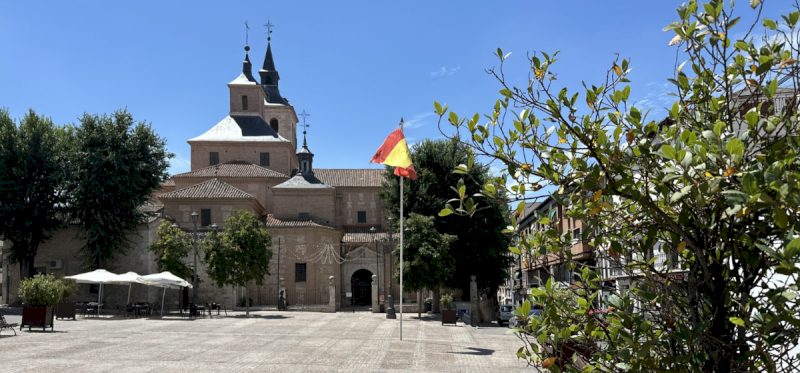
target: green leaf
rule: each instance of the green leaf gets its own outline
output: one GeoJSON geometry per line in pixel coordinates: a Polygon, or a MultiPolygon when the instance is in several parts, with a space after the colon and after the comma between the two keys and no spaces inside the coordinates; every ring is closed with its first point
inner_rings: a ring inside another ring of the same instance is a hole
{"type": "Polygon", "coordinates": [[[743,319],[736,317],[730,317],[729,319],[731,323],[741,326],[745,326],[745,323],[743,319]]]}
{"type": "Polygon", "coordinates": [[[453,213],[453,210],[452,210],[448,208],[444,208],[446,209],[442,209],[438,214],[438,216],[442,217],[450,215],[453,213]]]}
{"type": "Polygon", "coordinates": [[[764,27],[765,27],[772,30],[777,30],[777,26],[775,22],[769,19],[764,19],[763,22],[764,27]]]}
{"type": "Polygon", "coordinates": [[[787,225],[788,219],[785,209],[784,209],[779,206],[775,206],[773,209],[773,217],[777,226],[785,229],[787,225]]]}
{"type": "Polygon", "coordinates": [[[745,148],[743,143],[737,138],[732,138],[726,145],[726,151],[727,149],[730,154],[735,154],[741,156],[743,155],[743,152],[745,148]]]}
{"type": "Polygon", "coordinates": [[[750,4],[751,8],[755,9],[757,7],[761,4],[761,0],[750,0],[750,4]]]}
{"type": "Polygon", "coordinates": [[[664,144],[660,149],[663,154],[669,159],[675,160],[676,158],[676,151],[674,147],[670,145],[669,145],[664,144]]]}

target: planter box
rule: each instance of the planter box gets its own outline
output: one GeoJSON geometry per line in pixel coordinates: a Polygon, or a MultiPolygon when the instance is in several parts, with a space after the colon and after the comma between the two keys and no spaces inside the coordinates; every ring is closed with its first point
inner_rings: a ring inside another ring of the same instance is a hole
{"type": "Polygon", "coordinates": [[[42,327],[44,331],[49,326],[53,331],[54,311],[54,307],[33,307],[25,306],[23,309],[22,321],[20,327],[20,331],[23,327],[28,326],[29,330],[33,327],[42,327]]]}
{"type": "Polygon", "coordinates": [[[443,310],[441,311],[442,319],[442,324],[449,323],[456,324],[458,318],[457,315],[457,311],[455,310],[443,310]]]}
{"type": "Polygon", "coordinates": [[[74,320],[76,319],[76,307],[75,302],[61,302],[56,305],[55,310],[55,319],[61,319],[70,318],[74,320]]]}

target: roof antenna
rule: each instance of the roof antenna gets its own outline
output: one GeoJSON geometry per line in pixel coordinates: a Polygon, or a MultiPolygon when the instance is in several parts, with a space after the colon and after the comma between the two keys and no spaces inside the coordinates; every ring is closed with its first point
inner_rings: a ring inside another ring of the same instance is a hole
{"type": "Polygon", "coordinates": [[[304,128],[303,133],[304,140],[303,142],[303,146],[306,147],[306,128],[310,126],[311,125],[306,123],[306,118],[311,115],[304,110],[298,115],[302,117],[303,117],[303,124],[300,125],[304,128]]]}

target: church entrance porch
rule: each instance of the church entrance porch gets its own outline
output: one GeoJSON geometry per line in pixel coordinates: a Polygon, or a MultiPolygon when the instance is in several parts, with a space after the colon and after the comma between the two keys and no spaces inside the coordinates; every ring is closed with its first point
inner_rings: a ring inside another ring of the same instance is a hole
{"type": "Polygon", "coordinates": [[[360,269],[353,274],[351,278],[352,299],[351,301],[353,306],[366,306],[371,305],[372,299],[372,272],[365,269],[360,269]]]}

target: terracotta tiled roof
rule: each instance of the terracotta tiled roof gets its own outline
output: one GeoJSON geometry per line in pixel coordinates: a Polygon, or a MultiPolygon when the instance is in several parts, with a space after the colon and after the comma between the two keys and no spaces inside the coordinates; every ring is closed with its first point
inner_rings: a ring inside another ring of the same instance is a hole
{"type": "Polygon", "coordinates": [[[289,179],[273,187],[273,188],[278,189],[330,189],[333,187],[329,185],[316,178],[314,174],[297,173],[296,175],[289,179]]]}
{"type": "Polygon", "coordinates": [[[384,169],[322,169],[314,168],[314,175],[325,184],[335,187],[380,187],[384,179],[383,177],[384,169]]]}
{"type": "Polygon", "coordinates": [[[173,187],[175,186],[175,182],[172,178],[169,179],[165,181],[160,184],[163,187],[167,187],[171,186],[173,187]]]}
{"type": "Polygon", "coordinates": [[[255,178],[262,177],[276,177],[287,178],[288,176],[278,172],[248,162],[240,161],[233,161],[203,168],[197,170],[179,174],[173,176],[173,178],[200,177],[251,177],[255,178]]]}
{"type": "Polygon", "coordinates": [[[283,218],[279,219],[272,216],[273,215],[268,215],[265,222],[267,228],[273,227],[280,228],[292,228],[313,227],[330,229],[334,228],[327,226],[316,223],[310,218],[283,218]]]}
{"type": "Polygon", "coordinates": [[[160,217],[161,213],[163,210],[163,206],[156,205],[146,201],[143,205],[139,206],[138,210],[145,213],[145,221],[148,223],[152,222],[156,220],[160,217]]]}
{"type": "MultiPolygon", "coordinates": [[[[377,228],[375,233],[370,232],[370,227],[343,227],[344,235],[341,241],[345,243],[361,243],[384,242],[389,242],[389,230],[377,228]]],[[[394,242],[399,243],[400,236],[399,233],[395,233],[391,236],[394,242]]]]}
{"type": "Polygon", "coordinates": [[[167,193],[159,196],[160,199],[254,199],[255,197],[215,178],[205,182],[167,193]]]}

